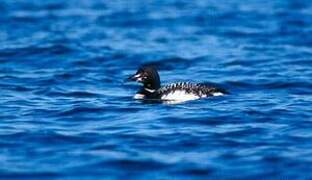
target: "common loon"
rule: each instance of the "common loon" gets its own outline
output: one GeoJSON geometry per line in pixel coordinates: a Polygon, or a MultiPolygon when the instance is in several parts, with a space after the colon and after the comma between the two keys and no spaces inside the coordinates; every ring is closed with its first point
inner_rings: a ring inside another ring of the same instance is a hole
{"type": "Polygon", "coordinates": [[[154,67],[150,66],[146,66],[138,69],[136,73],[128,78],[129,81],[136,81],[143,84],[143,87],[135,94],[134,99],[156,100],[185,102],[186,101],[193,100],[210,96],[220,96],[228,93],[224,90],[220,88],[215,87],[200,83],[196,84],[188,82],[184,82],[174,83],[161,87],[160,79],[159,75],[157,71],[154,67]]]}

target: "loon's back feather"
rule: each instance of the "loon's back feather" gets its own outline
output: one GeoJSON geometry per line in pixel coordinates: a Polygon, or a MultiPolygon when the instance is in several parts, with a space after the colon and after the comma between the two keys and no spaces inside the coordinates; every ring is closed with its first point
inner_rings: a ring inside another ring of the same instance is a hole
{"type": "Polygon", "coordinates": [[[214,96],[214,93],[218,93],[227,94],[227,92],[219,88],[213,87],[205,84],[199,83],[196,84],[187,82],[178,82],[180,83],[175,83],[164,86],[157,90],[157,94],[158,93],[162,95],[167,95],[176,91],[183,91],[187,94],[192,94],[197,96],[200,97],[214,96]]]}

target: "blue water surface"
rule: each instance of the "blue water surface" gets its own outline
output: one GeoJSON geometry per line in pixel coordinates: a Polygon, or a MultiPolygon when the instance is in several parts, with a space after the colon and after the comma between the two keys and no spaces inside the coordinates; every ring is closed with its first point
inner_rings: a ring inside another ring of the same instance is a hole
{"type": "Polygon", "coordinates": [[[266,178],[282,178],[295,179],[312,178],[312,2],[308,0],[191,0],[91,0],[26,0],[0,0],[0,178],[6,179],[11,178],[61,178],[90,179],[94,178],[149,179],[266,178]],[[131,98],[140,86],[123,82],[125,78],[143,64],[151,64],[158,67],[163,84],[180,81],[211,82],[219,84],[232,92],[227,96],[210,98],[178,104],[145,103],[131,98]]]}

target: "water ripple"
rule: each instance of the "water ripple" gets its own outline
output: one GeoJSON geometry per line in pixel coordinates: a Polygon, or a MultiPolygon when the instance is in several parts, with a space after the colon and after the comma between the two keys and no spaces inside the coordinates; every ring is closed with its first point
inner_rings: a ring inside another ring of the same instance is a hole
{"type": "Polygon", "coordinates": [[[32,0],[28,2],[4,0],[0,2],[0,80],[0,178],[69,178],[158,179],[175,179],[266,178],[311,179],[311,134],[312,71],[310,66],[312,56],[311,40],[312,4],[309,0],[295,1],[260,1],[247,0],[243,2],[210,0],[180,1],[176,0],[145,2],[136,0],[130,1],[68,1],[53,0],[43,1],[32,0]],[[158,67],[163,84],[179,81],[185,81],[213,83],[230,91],[231,95],[210,98],[178,104],[165,104],[138,101],[131,99],[140,86],[126,83],[124,79],[142,65],[152,65],[158,67]]]}

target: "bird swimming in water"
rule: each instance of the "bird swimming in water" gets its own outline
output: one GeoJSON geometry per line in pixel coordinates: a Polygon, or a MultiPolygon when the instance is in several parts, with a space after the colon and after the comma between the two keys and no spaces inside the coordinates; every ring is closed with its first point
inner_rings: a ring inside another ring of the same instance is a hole
{"type": "Polygon", "coordinates": [[[203,98],[211,96],[221,96],[228,93],[228,92],[220,88],[215,87],[208,85],[200,83],[196,83],[184,82],[174,83],[167,85],[161,87],[160,77],[157,71],[154,67],[150,66],[145,66],[138,69],[136,73],[132,75],[127,79],[130,81],[135,81],[143,84],[143,87],[135,94],[134,99],[152,100],[173,101],[181,102],[203,98]]]}

